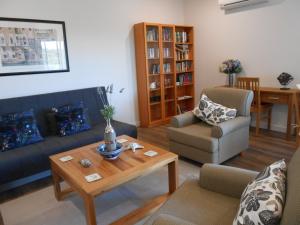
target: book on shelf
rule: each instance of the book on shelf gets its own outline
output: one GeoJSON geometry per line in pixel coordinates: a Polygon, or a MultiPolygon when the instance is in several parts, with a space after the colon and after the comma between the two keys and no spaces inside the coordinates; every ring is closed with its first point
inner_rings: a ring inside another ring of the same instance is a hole
{"type": "Polygon", "coordinates": [[[192,63],[189,61],[185,62],[177,62],[176,65],[176,71],[179,72],[186,72],[191,70],[192,63]]]}
{"type": "Polygon", "coordinates": [[[150,69],[149,73],[153,75],[161,73],[160,72],[160,65],[158,64],[152,64],[150,68],[150,69]]]}
{"type": "Polygon", "coordinates": [[[176,45],[176,60],[189,60],[190,58],[190,51],[188,45],[176,45]]]}
{"type": "Polygon", "coordinates": [[[163,48],[163,57],[166,58],[170,58],[171,56],[171,52],[170,48],[163,48]]]}
{"type": "Polygon", "coordinates": [[[163,72],[166,73],[171,73],[171,63],[164,63],[163,66],[163,72]]]}
{"type": "Polygon", "coordinates": [[[172,41],[172,29],[170,28],[164,28],[162,32],[163,41],[172,41]]]}
{"type": "Polygon", "coordinates": [[[148,59],[155,59],[159,58],[159,48],[149,47],[148,50],[148,59]]]}
{"type": "Polygon", "coordinates": [[[188,41],[188,33],[184,31],[177,31],[176,34],[176,42],[181,43],[187,43],[188,41]]]}
{"type": "Polygon", "coordinates": [[[147,41],[151,42],[152,41],[158,41],[158,33],[157,28],[153,28],[155,27],[151,28],[148,28],[147,31],[147,41]]]}
{"type": "Polygon", "coordinates": [[[176,81],[178,85],[179,86],[188,84],[192,84],[193,80],[192,79],[192,74],[190,73],[186,73],[188,74],[181,74],[177,76],[177,80],[176,81]]]}

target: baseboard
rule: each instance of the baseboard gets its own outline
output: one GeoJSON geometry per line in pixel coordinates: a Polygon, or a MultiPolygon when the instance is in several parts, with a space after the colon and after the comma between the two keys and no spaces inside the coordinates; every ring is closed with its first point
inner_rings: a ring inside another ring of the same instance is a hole
{"type": "MultiPolygon", "coordinates": [[[[286,133],[287,127],[280,124],[271,124],[271,130],[274,131],[280,132],[282,133],[286,133]]],[[[267,122],[262,121],[260,124],[260,127],[266,129],[267,129],[267,122]]],[[[251,123],[251,127],[255,127],[256,125],[255,121],[252,121],[251,123]]]]}
{"type": "Polygon", "coordinates": [[[0,185],[0,193],[17,187],[30,183],[34,181],[48,177],[51,175],[51,170],[48,170],[41,172],[27,177],[16,180],[0,185]]]}

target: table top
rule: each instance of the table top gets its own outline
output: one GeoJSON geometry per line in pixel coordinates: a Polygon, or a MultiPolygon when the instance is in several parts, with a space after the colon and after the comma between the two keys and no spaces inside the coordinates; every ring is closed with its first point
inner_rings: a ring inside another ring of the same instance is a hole
{"type": "MultiPolygon", "coordinates": [[[[292,88],[285,90],[279,88],[281,87],[269,87],[261,86],[260,88],[260,92],[274,93],[283,94],[295,94],[295,93],[299,94],[300,92],[300,90],[296,88],[292,88]]],[[[224,85],[222,86],[219,87],[224,87],[231,88],[227,85],[224,85]]],[[[235,86],[234,88],[236,88],[235,86]]]]}
{"type": "Polygon", "coordinates": [[[106,160],[98,153],[96,149],[102,142],[92,144],[79,148],[54,155],[50,157],[51,166],[71,187],[79,192],[87,193],[92,195],[96,195],[140,176],[146,175],[157,169],[158,169],[178,159],[177,155],[161,148],[154,146],[142,141],[124,135],[117,138],[120,139],[126,139],[130,142],[135,142],[144,146],[144,149],[138,150],[135,153],[131,150],[126,150],[120,155],[118,159],[111,161],[106,160]],[[85,180],[85,176],[89,175],[97,172],[103,179],[89,183],[85,180]],[[79,162],[82,159],[88,159],[92,162],[92,166],[88,168],[83,168],[79,162]],[[143,154],[150,150],[157,151],[158,155],[150,157],[143,154]],[[71,156],[74,158],[67,162],[62,162],[58,159],[65,156],[71,156]]]}

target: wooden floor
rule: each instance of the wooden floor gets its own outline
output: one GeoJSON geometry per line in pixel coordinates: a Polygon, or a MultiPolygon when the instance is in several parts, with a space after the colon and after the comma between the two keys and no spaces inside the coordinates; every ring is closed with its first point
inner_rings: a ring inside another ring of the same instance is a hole
{"type": "MultiPolygon", "coordinates": [[[[271,131],[262,131],[259,137],[254,136],[254,132],[251,131],[250,140],[250,146],[248,150],[244,152],[242,156],[238,155],[222,164],[236,167],[260,171],[267,165],[277,160],[284,158],[288,163],[292,156],[295,151],[294,142],[285,140],[285,135],[281,133],[271,131]]],[[[167,126],[161,126],[160,127],[150,128],[138,128],[138,139],[145,141],[162,148],[168,149],[167,126]]],[[[40,180],[30,184],[28,184],[5,193],[0,193],[0,203],[13,199],[34,191],[41,189],[50,185],[52,185],[52,178],[45,178],[47,179],[40,180]]],[[[201,166],[201,164],[185,159],[183,159],[195,164],[201,166]]]]}
{"type": "MultiPolygon", "coordinates": [[[[235,157],[222,164],[225,165],[248,169],[260,171],[266,166],[277,160],[285,159],[288,163],[296,149],[295,148],[295,141],[287,141],[285,138],[285,134],[277,132],[262,130],[259,136],[254,136],[254,131],[251,130],[250,135],[250,144],[249,149],[242,154],[235,157]]],[[[138,128],[138,134],[140,139],[163,148],[168,149],[167,126],[161,126],[160,127],[150,128],[138,128]]]]}

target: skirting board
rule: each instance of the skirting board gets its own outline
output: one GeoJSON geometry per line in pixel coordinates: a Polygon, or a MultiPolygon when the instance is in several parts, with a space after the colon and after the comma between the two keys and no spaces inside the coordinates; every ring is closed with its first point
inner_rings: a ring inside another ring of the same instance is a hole
{"type": "Polygon", "coordinates": [[[51,175],[51,170],[47,170],[33,175],[10,182],[0,185],[0,193],[17,187],[30,183],[34,181],[48,177],[51,175]]]}

